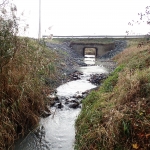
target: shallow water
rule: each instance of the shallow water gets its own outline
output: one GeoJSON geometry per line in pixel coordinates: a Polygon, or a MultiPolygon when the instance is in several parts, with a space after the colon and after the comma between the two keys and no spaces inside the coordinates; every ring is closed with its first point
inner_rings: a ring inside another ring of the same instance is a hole
{"type": "Polygon", "coordinates": [[[81,108],[80,107],[75,109],[71,108],[69,108],[65,103],[67,98],[69,100],[74,99],[74,96],[78,94],[78,95],[81,94],[86,91],[92,89],[96,87],[97,86],[92,84],[86,79],[89,79],[90,75],[93,74],[108,73],[108,70],[102,66],[97,66],[96,63],[97,63],[95,57],[91,57],[90,59],[89,57],[84,59],[84,62],[88,64],[89,66],[79,68],[79,71],[83,72],[83,76],[82,74],[80,80],[71,81],[62,85],[57,88],[57,95],[59,99],[59,100],[63,106],[63,108],[59,109],[55,107],[50,108],[52,113],[52,115],[46,118],[41,118],[40,123],[39,122],[40,126],[36,131],[37,132],[32,132],[20,142],[15,146],[15,150],[74,150],[75,132],[75,126],[74,128],[75,121],[80,112],[81,108]]]}
{"type": "Polygon", "coordinates": [[[96,87],[96,86],[92,84],[88,81],[83,79],[79,80],[77,80],[69,82],[58,87],[57,89],[57,93],[58,97],[64,96],[68,97],[72,97],[77,93],[81,93],[87,90],[89,90],[96,87]]]}
{"type": "MultiPolygon", "coordinates": [[[[80,111],[80,109],[68,109],[64,108],[66,109],[59,109],[53,110],[55,113],[54,117],[53,115],[48,118],[44,119],[41,120],[41,123],[44,127],[46,132],[45,135],[44,140],[47,141],[48,144],[47,149],[51,149],[56,150],[60,149],[61,150],[73,150],[73,145],[75,138],[74,139],[75,135],[74,120],[77,117],[80,111]]],[[[46,143],[45,141],[43,144],[46,143]]]]}

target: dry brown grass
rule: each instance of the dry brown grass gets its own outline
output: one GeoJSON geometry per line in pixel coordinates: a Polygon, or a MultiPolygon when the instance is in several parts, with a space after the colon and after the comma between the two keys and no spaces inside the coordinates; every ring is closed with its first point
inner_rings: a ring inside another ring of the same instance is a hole
{"type": "Polygon", "coordinates": [[[19,39],[18,37],[18,44],[17,49],[15,55],[2,69],[2,73],[0,73],[0,111],[1,109],[0,118],[1,122],[0,123],[0,128],[1,132],[0,137],[0,149],[8,149],[9,146],[13,144],[15,140],[19,138],[20,136],[24,136],[29,130],[36,126],[39,120],[39,117],[45,109],[47,103],[46,98],[46,94],[48,94],[52,91],[53,87],[52,88],[50,84],[49,87],[44,85],[44,78],[49,78],[54,81],[57,77],[56,73],[55,64],[53,70],[50,70],[49,65],[54,64],[55,59],[57,56],[56,54],[39,45],[36,41],[25,38],[19,39]]]}
{"type": "Polygon", "coordinates": [[[99,90],[91,93],[83,102],[83,106],[82,111],[80,115],[77,120],[76,125],[77,132],[76,137],[76,144],[75,149],[86,150],[90,149],[113,150],[132,150],[136,149],[141,150],[146,150],[150,149],[150,93],[149,95],[150,87],[150,54],[148,44],[138,49],[134,40],[134,45],[127,48],[122,53],[118,55],[114,58],[118,63],[119,65],[123,65],[124,67],[122,71],[117,73],[118,77],[112,76],[105,80],[102,86],[99,90]],[[117,81],[112,88],[112,78],[115,82],[117,78],[117,81]],[[111,90],[103,90],[110,88],[107,86],[111,86],[111,90]]]}
{"type": "Polygon", "coordinates": [[[128,41],[128,48],[125,49],[125,50],[114,57],[113,60],[117,60],[118,65],[119,64],[123,63],[127,63],[130,59],[132,56],[141,51],[143,51],[147,49],[150,50],[150,43],[147,43],[147,41],[144,41],[144,45],[142,47],[138,48],[138,44],[140,43],[139,39],[138,41],[134,41],[130,40],[132,41],[128,41]]]}
{"type": "MultiPolygon", "coordinates": [[[[49,86],[45,86],[45,79],[47,78],[53,81],[57,79],[57,75],[56,62],[57,55],[48,49],[45,48],[44,45],[40,44],[35,40],[27,38],[21,38],[17,36],[20,27],[19,22],[20,18],[15,15],[17,10],[16,6],[12,4],[7,1],[3,1],[9,3],[2,3],[0,6],[0,149],[4,150],[9,148],[13,145],[15,140],[24,135],[38,123],[40,117],[44,111],[47,103],[46,94],[50,94],[55,85],[49,84],[49,86]]],[[[26,29],[26,27],[23,28],[26,29]]]]}

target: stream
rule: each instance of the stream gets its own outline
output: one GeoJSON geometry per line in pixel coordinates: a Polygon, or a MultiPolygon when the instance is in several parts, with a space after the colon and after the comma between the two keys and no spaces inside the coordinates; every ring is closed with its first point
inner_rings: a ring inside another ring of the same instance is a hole
{"type": "Polygon", "coordinates": [[[75,136],[75,121],[81,110],[82,106],[81,102],[82,100],[86,95],[86,91],[88,91],[97,87],[97,85],[93,84],[89,81],[91,74],[107,74],[111,71],[108,68],[104,67],[103,63],[99,60],[98,60],[93,56],[87,56],[83,59],[85,64],[86,62],[87,66],[80,67],[77,69],[80,73],[81,71],[80,78],[80,79],[68,82],[59,86],[56,90],[56,96],[57,96],[59,100],[55,104],[53,107],[49,108],[51,111],[52,115],[46,118],[41,118],[39,125],[39,127],[36,131],[29,134],[22,140],[16,144],[15,149],[16,150],[73,150],[74,148],[75,136]]]}

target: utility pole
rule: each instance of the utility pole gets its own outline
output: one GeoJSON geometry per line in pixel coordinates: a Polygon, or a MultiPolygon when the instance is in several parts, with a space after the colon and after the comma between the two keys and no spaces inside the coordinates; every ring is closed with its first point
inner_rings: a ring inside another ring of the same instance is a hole
{"type": "Polygon", "coordinates": [[[41,34],[41,0],[39,0],[39,31],[38,38],[40,42],[41,34]]]}

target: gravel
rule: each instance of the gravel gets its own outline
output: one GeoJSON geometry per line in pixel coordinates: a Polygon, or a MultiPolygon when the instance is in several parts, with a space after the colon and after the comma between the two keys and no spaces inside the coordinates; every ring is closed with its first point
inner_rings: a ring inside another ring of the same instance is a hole
{"type": "MultiPolygon", "coordinates": [[[[50,43],[51,42],[46,42],[46,46],[53,50],[54,51],[59,54],[60,58],[58,61],[58,65],[59,67],[60,73],[62,76],[63,83],[64,83],[70,79],[67,78],[77,70],[77,67],[84,66],[88,65],[84,63],[83,60],[84,57],[83,56],[76,53],[76,51],[69,47],[70,43],[71,42],[66,42],[58,44],[50,43]]],[[[127,44],[128,43],[124,40],[116,40],[115,43],[115,48],[107,53],[100,57],[98,58],[103,62],[104,66],[107,66],[108,68],[112,68],[113,71],[115,67],[113,60],[112,62],[111,58],[112,58],[117,54],[121,52],[126,48],[127,44]]]]}
{"type": "Polygon", "coordinates": [[[127,46],[127,42],[125,41],[120,40],[116,40],[115,43],[115,48],[107,53],[100,57],[98,58],[108,60],[112,58],[116,55],[124,50],[127,46]]]}

